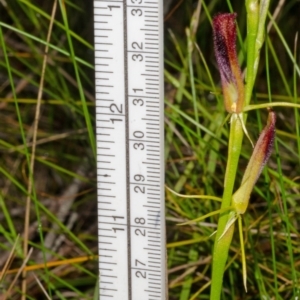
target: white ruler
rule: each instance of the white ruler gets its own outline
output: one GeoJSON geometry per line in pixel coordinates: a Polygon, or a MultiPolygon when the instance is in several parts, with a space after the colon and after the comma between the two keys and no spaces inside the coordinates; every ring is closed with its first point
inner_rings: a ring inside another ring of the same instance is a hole
{"type": "Polygon", "coordinates": [[[96,104],[98,191],[99,251],[100,299],[135,300],[149,300],[166,299],[166,291],[164,197],[163,86],[163,17],[162,0],[114,0],[108,1],[94,0],[96,104]]]}

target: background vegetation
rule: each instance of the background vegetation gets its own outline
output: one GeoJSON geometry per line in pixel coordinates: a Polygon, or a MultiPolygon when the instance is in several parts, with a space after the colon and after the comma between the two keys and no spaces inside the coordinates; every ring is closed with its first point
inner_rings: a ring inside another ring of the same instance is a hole
{"type": "MultiPolygon", "coordinates": [[[[96,176],[93,150],[94,94],[92,1],[65,1],[66,13],[58,6],[52,31],[46,71],[42,72],[45,47],[50,24],[53,1],[0,0],[0,103],[1,113],[0,152],[0,259],[1,269],[10,261],[9,269],[20,268],[25,256],[22,244],[24,238],[32,249],[28,264],[37,265],[45,259],[50,262],[60,260],[64,264],[49,268],[42,265],[27,277],[27,299],[42,299],[46,297],[38,282],[45,286],[51,299],[97,299],[97,261],[87,257],[97,253],[96,176]],[[29,172],[33,139],[37,138],[33,173],[29,172]],[[39,127],[37,131],[33,126],[39,97],[41,102],[39,127]],[[44,76],[43,95],[38,97],[42,77],[44,76]],[[29,225],[27,234],[23,235],[26,217],[29,225]],[[9,259],[15,244],[14,258],[9,259]]],[[[211,17],[219,12],[236,11],[239,31],[238,46],[240,64],[245,68],[246,48],[246,13],[243,1],[202,1],[200,15],[194,14],[198,0],[174,0],[165,16],[165,133],[166,183],[179,193],[222,196],[227,153],[228,127],[220,89],[220,80],[213,51],[211,17]]],[[[255,189],[249,208],[244,218],[249,292],[245,293],[242,285],[239,238],[235,234],[229,255],[228,269],[224,279],[223,299],[296,299],[299,294],[299,254],[300,146],[299,110],[288,108],[277,108],[277,135],[273,154],[255,189]]],[[[218,216],[211,217],[202,223],[178,227],[178,223],[218,209],[219,203],[194,199],[182,199],[166,192],[168,255],[169,299],[208,299],[211,270],[211,256],[214,239],[209,237],[215,230],[218,216]]],[[[300,4],[297,0],[282,1],[272,0],[266,31],[266,42],[263,48],[252,102],[284,101],[299,103],[299,43],[298,39],[300,4]],[[276,23],[269,22],[272,15],[276,23]]],[[[10,290],[11,299],[19,299],[21,292],[20,276],[14,281],[16,274],[1,274],[1,295],[10,290]]],[[[253,111],[248,114],[247,126],[250,135],[255,141],[266,119],[267,111],[253,111]]],[[[252,150],[249,141],[245,139],[238,177],[240,181],[252,150]]]]}

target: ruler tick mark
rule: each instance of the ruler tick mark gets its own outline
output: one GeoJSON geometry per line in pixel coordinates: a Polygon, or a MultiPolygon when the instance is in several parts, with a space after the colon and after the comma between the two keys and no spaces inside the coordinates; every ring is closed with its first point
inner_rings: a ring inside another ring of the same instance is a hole
{"type": "Polygon", "coordinates": [[[112,289],[99,287],[100,290],[104,290],[113,291],[117,291],[117,289],[112,289]]]}
{"type": "Polygon", "coordinates": [[[114,45],[112,43],[108,43],[98,42],[96,43],[95,41],[95,44],[100,45],[114,45]]]}
{"type": "Polygon", "coordinates": [[[107,195],[98,194],[99,196],[104,197],[115,198],[115,196],[107,195]]]}
{"type": "MultiPolygon", "coordinates": [[[[99,235],[99,237],[103,237],[116,238],[116,236],[109,236],[103,235],[99,235]]],[[[113,256],[103,255],[98,255],[101,257],[111,257],[113,256]]]]}

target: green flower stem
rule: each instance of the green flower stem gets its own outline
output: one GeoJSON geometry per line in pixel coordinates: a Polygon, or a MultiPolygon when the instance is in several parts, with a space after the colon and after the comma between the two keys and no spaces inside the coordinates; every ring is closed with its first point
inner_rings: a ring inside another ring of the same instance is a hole
{"type": "MultiPolygon", "coordinates": [[[[234,224],[229,228],[225,234],[224,233],[225,228],[229,217],[230,211],[226,211],[220,215],[215,242],[213,256],[212,277],[212,281],[210,299],[212,300],[216,300],[220,299],[224,272],[229,250],[234,230],[234,224]],[[222,238],[219,237],[223,234],[222,238]]],[[[224,191],[221,209],[225,209],[231,206],[231,202],[239,158],[241,151],[242,142],[244,134],[241,121],[237,115],[238,114],[233,114],[231,118],[231,122],[228,152],[228,157],[224,185],[224,191]]]]}
{"type": "Polygon", "coordinates": [[[246,0],[247,20],[247,65],[246,88],[246,93],[245,102],[247,106],[250,102],[256,73],[255,70],[255,65],[259,57],[256,52],[256,41],[259,22],[259,5],[258,0],[246,0]]]}
{"type": "Polygon", "coordinates": [[[264,41],[265,23],[270,2],[270,0],[260,0],[262,1],[254,0],[246,0],[247,20],[247,67],[246,86],[245,101],[245,105],[249,105],[251,99],[252,91],[254,84],[257,72],[260,55],[260,51],[264,41]]]}

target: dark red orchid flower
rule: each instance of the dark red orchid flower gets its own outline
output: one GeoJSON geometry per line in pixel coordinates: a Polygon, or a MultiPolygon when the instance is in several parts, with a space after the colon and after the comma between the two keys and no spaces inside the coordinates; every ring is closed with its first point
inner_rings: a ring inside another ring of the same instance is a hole
{"type": "Polygon", "coordinates": [[[258,140],[255,146],[251,157],[244,174],[242,180],[241,186],[234,194],[232,198],[232,204],[238,214],[242,214],[246,211],[250,197],[252,191],[255,184],[271,154],[273,148],[275,133],[275,128],[276,116],[274,112],[270,110],[266,127],[262,131],[258,140]]]}
{"type": "Polygon", "coordinates": [[[226,110],[230,113],[236,113],[238,114],[242,112],[244,103],[244,86],[241,72],[238,61],[236,50],[236,27],[235,23],[236,15],[235,13],[226,13],[222,14],[219,14],[213,18],[213,24],[214,44],[215,54],[220,72],[225,106],[226,110]]]}

